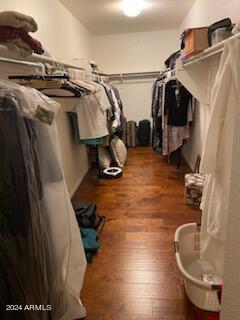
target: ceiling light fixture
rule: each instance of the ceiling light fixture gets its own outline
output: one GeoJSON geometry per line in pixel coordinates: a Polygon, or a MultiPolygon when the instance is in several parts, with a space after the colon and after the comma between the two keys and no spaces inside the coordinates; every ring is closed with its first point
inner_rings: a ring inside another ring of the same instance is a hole
{"type": "Polygon", "coordinates": [[[143,9],[144,7],[144,1],[142,0],[123,0],[121,4],[121,6],[123,13],[127,16],[131,17],[135,17],[139,15],[143,9]]]}

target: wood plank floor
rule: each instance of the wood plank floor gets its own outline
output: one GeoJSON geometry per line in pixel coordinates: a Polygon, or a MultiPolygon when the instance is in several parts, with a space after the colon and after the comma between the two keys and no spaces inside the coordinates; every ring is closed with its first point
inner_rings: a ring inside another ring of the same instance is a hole
{"type": "Polygon", "coordinates": [[[128,163],[124,170],[124,174],[122,178],[115,180],[96,180],[96,172],[91,169],[74,196],[73,201],[97,201],[98,214],[107,216],[107,221],[101,237],[101,248],[94,260],[88,267],[81,296],[88,313],[87,320],[181,320],[192,319],[191,310],[186,300],[178,271],[176,267],[173,251],[173,240],[174,232],[178,226],[188,222],[200,222],[200,213],[198,209],[185,204],[183,183],[184,175],[187,169],[178,170],[175,165],[170,165],[157,153],[146,147],[129,149],[128,163]]]}

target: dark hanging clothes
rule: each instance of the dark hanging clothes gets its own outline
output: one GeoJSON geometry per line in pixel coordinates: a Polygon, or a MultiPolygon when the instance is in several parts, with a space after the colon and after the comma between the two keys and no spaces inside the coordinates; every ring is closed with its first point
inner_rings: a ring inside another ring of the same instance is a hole
{"type": "Polygon", "coordinates": [[[180,55],[180,51],[178,51],[170,55],[166,61],[165,60],[165,64],[167,68],[171,68],[172,69],[175,65],[176,61],[179,57],[180,55]]]}
{"type": "Polygon", "coordinates": [[[165,76],[163,73],[155,82],[153,86],[152,93],[152,116],[153,120],[152,141],[152,147],[155,151],[160,152],[162,147],[162,105],[163,85],[163,81],[165,76]]]}
{"type": "Polygon", "coordinates": [[[114,92],[118,102],[119,107],[121,111],[123,110],[123,106],[122,102],[118,89],[116,87],[112,86],[112,88],[114,92]]]}
{"type": "Polygon", "coordinates": [[[42,216],[40,204],[43,194],[38,161],[37,156],[35,126],[33,120],[25,119],[22,117],[17,103],[13,95],[1,89],[0,94],[0,195],[0,306],[0,316],[1,320],[40,320],[51,319],[51,311],[43,313],[31,311],[23,312],[6,310],[6,305],[46,305],[51,303],[50,295],[52,289],[50,256],[49,254],[47,238],[43,226],[42,216]]]}
{"type": "Polygon", "coordinates": [[[188,91],[181,83],[176,80],[171,80],[166,84],[165,95],[165,109],[164,107],[165,112],[168,116],[168,123],[166,124],[173,126],[183,126],[187,125],[188,121],[188,109],[191,97],[192,97],[190,93],[188,91]]]}

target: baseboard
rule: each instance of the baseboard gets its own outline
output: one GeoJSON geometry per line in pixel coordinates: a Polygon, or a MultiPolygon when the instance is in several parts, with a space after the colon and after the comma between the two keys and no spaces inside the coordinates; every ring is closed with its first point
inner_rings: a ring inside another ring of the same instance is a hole
{"type": "Polygon", "coordinates": [[[69,194],[71,198],[73,197],[78,188],[85,177],[89,170],[89,166],[83,176],[79,177],[74,186],[70,191],[69,194]]]}
{"type": "Polygon", "coordinates": [[[184,154],[182,152],[181,154],[183,159],[186,164],[189,168],[189,172],[194,172],[194,168],[192,168],[192,167],[188,161],[187,160],[184,154]]]}
{"type": "Polygon", "coordinates": [[[76,192],[84,177],[80,177],[76,182],[74,186],[70,191],[69,193],[71,198],[72,198],[75,193],[76,192]]]}

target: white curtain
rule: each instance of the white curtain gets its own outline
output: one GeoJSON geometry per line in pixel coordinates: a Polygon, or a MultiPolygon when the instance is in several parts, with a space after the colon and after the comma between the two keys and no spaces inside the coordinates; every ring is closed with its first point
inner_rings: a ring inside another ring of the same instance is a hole
{"type": "Polygon", "coordinates": [[[201,238],[201,257],[211,262],[215,268],[217,274],[223,275],[225,243],[226,230],[228,219],[229,198],[231,175],[231,160],[234,155],[233,145],[234,123],[235,112],[237,107],[240,107],[239,100],[240,68],[240,40],[236,38],[233,39],[229,39],[225,45],[221,60],[212,91],[210,110],[210,120],[203,151],[200,172],[207,175],[207,179],[205,185],[203,194],[202,207],[203,213],[202,217],[201,238]]]}

